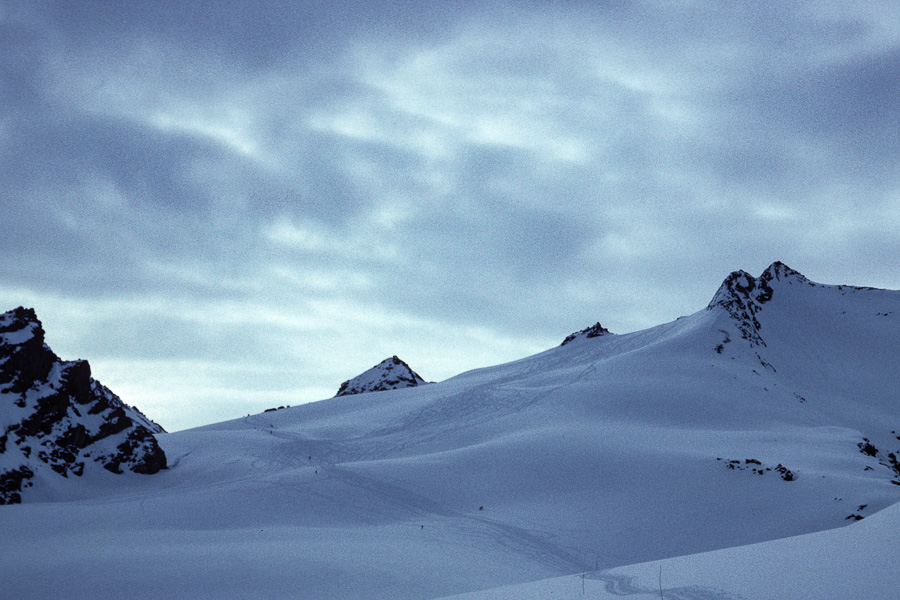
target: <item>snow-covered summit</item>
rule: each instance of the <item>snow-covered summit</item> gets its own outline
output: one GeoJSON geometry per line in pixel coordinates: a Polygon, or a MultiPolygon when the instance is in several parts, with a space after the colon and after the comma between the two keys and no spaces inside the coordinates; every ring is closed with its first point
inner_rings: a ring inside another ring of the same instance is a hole
{"type": "Polygon", "coordinates": [[[24,490],[32,487],[34,482],[77,476],[101,467],[112,473],[132,472],[150,474],[166,468],[166,457],[153,434],[164,432],[161,428],[91,377],[90,366],[86,360],[61,361],[44,341],[44,330],[33,309],[19,307],[0,315],[0,504],[22,502],[24,490]]]}
{"type": "Polygon", "coordinates": [[[377,391],[381,391],[413,387],[427,383],[424,379],[415,372],[403,361],[395,355],[381,362],[377,365],[355,377],[342,383],[335,397],[351,395],[377,391]]]}

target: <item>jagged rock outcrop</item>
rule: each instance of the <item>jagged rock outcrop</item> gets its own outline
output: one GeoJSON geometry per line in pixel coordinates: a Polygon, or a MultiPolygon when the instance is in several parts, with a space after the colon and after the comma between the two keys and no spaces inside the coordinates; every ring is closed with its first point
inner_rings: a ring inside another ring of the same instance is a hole
{"type": "Polygon", "coordinates": [[[151,475],[167,467],[166,457],[153,434],[164,432],[162,428],[128,405],[107,388],[92,378],[89,364],[86,360],[63,361],[46,345],[42,326],[33,309],[19,307],[0,315],[0,504],[20,503],[23,499],[23,491],[33,486],[36,473],[47,472],[61,477],[82,476],[86,470],[101,467],[113,473],[127,471],[151,475]]]}
{"type": "Polygon", "coordinates": [[[560,345],[563,346],[578,339],[593,338],[605,335],[615,335],[605,328],[598,322],[597,323],[585,329],[571,334],[564,339],[560,345]]]}
{"type": "Polygon", "coordinates": [[[773,262],[757,279],[742,270],[733,272],[725,279],[706,308],[710,310],[720,307],[726,310],[734,321],[743,339],[747,340],[751,346],[767,346],[760,332],[761,326],[757,317],[763,305],[772,299],[774,292],[772,283],[776,281],[790,284],[815,285],[800,273],[780,262],[773,262]]]}
{"type": "Polygon", "coordinates": [[[349,380],[342,383],[335,397],[412,387],[428,383],[414,371],[403,361],[396,356],[392,356],[372,368],[349,380]]]}

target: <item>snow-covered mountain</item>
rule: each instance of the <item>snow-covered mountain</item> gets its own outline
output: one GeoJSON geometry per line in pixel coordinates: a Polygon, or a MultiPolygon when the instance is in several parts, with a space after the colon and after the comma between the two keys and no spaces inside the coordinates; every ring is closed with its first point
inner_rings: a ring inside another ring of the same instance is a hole
{"type": "Polygon", "coordinates": [[[395,355],[382,361],[377,365],[355,377],[342,383],[337,393],[336,397],[379,391],[385,391],[413,387],[428,383],[415,372],[403,361],[395,355]]]}
{"type": "Polygon", "coordinates": [[[166,458],[153,435],[163,430],[135,409],[125,404],[107,388],[92,378],[89,363],[83,360],[61,361],[44,342],[44,331],[33,310],[20,307],[0,315],[0,504],[18,503],[30,497],[46,500],[54,498],[54,489],[59,489],[63,498],[70,495],[58,479],[72,476],[79,478],[101,467],[111,473],[119,474],[126,471],[143,474],[153,474],[166,467],[166,458]]]}
{"type": "Polygon", "coordinates": [[[737,271],[726,279],[707,307],[676,321],[633,333],[577,336],[572,342],[515,362],[467,372],[440,383],[381,392],[376,403],[365,395],[344,396],[158,437],[172,465],[153,477],[133,477],[69,503],[24,504],[0,509],[0,566],[6,585],[22,598],[87,598],[127,591],[131,598],[188,597],[426,599],[469,593],[471,598],[659,597],[658,583],[668,598],[808,598],[844,600],[860,589],[867,599],[895,599],[899,576],[878,567],[900,564],[895,535],[900,524],[897,455],[900,450],[900,352],[900,292],[814,283],[778,262],[756,277],[737,271]],[[77,590],[63,577],[39,577],[46,572],[79,574],[77,590]],[[89,538],[76,556],[54,550],[89,538]],[[766,552],[785,553],[780,563],[766,552]]]}

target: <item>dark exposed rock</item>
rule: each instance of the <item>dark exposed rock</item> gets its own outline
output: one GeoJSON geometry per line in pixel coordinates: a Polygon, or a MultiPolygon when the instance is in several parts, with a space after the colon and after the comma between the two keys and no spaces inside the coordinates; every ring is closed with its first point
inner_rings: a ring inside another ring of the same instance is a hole
{"type": "Polygon", "coordinates": [[[72,448],[83,448],[88,442],[90,438],[87,434],[85,426],[80,423],[71,425],[58,439],[57,442],[61,447],[72,448]]]}
{"type": "Polygon", "coordinates": [[[886,466],[890,468],[898,475],[900,475],[900,460],[899,462],[895,453],[889,453],[887,456],[886,466]]]}
{"type": "Polygon", "coordinates": [[[166,467],[166,459],[153,434],[164,431],[136,409],[125,404],[117,396],[91,377],[90,365],[86,360],[61,361],[44,342],[44,331],[33,310],[20,307],[0,315],[0,402],[7,402],[16,409],[8,413],[7,422],[0,422],[0,453],[10,458],[5,464],[21,464],[0,474],[0,482],[9,490],[0,493],[0,503],[13,503],[22,501],[22,481],[31,480],[36,472],[43,471],[64,477],[82,475],[87,465],[96,464],[114,472],[154,473],[166,467]],[[89,458],[100,441],[103,448],[116,448],[114,452],[94,452],[95,458],[89,458]]]}
{"type": "Polygon", "coordinates": [[[593,338],[602,336],[607,334],[612,335],[610,331],[602,326],[599,322],[598,322],[593,325],[580,331],[571,334],[564,339],[560,345],[563,346],[577,339],[584,338],[593,338]]]}
{"type": "Polygon", "coordinates": [[[794,473],[779,463],[774,469],[781,474],[783,480],[788,481],[794,481],[795,477],[794,473]]]}
{"type": "MultiPolygon", "coordinates": [[[[761,326],[757,316],[765,304],[772,300],[775,291],[771,284],[776,281],[791,285],[814,285],[803,275],[780,262],[773,262],[757,279],[741,270],[733,272],[725,279],[708,305],[707,309],[723,308],[732,317],[742,338],[748,341],[751,346],[767,346],[760,332],[761,326]]],[[[717,351],[721,354],[721,349],[717,347],[717,351]]]]}
{"type": "Polygon", "coordinates": [[[86,360],[78,360],[65,363],[65,371],[62,377],[65,393],[68,393],[77,404],[86,404],[90,402],[91,372],[89,364],[86,360]]]}
{"type": "Polygon", "coordinates": [[[20,424],[12,429],[19,439],[29,437],[50,435],[55,425],[67,414],[69,403],[69,398],[61,392],[55,392],[36,400],[36,408],[31,415],[22,420],[20,424]]]}
{"type": "Polygon", "coordinates": [[[44,343],[44,331],[33,310],[19,307],[0,316],[0,355],[8,359],[0,365],[0,386],[8,384],[6,390],[15,394],[22,394],[36,383],[46,381],[52,367],[58,359],[44,343]]]}
{"type": "Polygon", "coordinates": [[[872,457],[876,457],[878,453],[878,449],[866,438],[863,438],[863,442],[857,443],[861,453],[865,454],[872,457]]]}
{"type": "Polygon", "coordinates": [[[98,439],[108,437],[119,433],[132,426],[133,422],[127,415],[122,405],[113,408],[106,416],[104,422],[99,428],[98,439]]]}
{"type": "Polygon", "coordinates": [[[31,484],[28,480],[34,477],[34,472],[26,466],[23,465],[16,469],[8,470],[0,473],[0,505],[7,504],[15,504],[21,502],[21,490],[31,484]]]}
{"type": "MultiPolygon", "coordinates": [[[[754,474],[763,475],[774,470],[776,472],[780,474],[782,479],[786,481],[794,481],[796,478],[795,474],[780,463],[774,467],[768,467],[763,465],[759,460],[750,458],[743,461],[737,459],[725,460],[725,466],[728,470],[744,471],[748,470],[754,474]]],[[[721,461],[725,459],[720,457],[716,460],[721,461]]]]}
{"type": "MultiPolygon", "coordinates": [[[[722,284],[707,308],[721,307],[725,309],[735,321],[742,338],[749,341],[752,346],[765,346],[765,343],[759,334],[760,324],[756,315],[760,308],[760,304],[755,301],[754,294],[757,288],[755,278],[743,271],[737,271],[730,274],[722,284]]],[[[765,293],[770,300],[772,294],[765,293]]]]}
{"type": "Polygon", "coordinates": [[[145,474],[153,474],[167,467],[167,460],[165,454],[159,447],[153,435],[145,428],[137,425],[128,435],[125,441],[117,447],[118,452],[111,457],[109,464],[115,464],[117,468],[122,463],[133,463],[131,470],[136,473],[145,474]]]}
{"type": "MultiPolygon", "coordinates": [[[[876,447],[872,443],[868,438],[862,438],[861,442],[857,443],[857,447],[861,453],[876,460],[877,464],[891,471],[893,475],[900,476],[900,462],[895,452],[888,452],[886,455],[876,447]]],[[[870,466],[866,466],[866,470],[873,470],[870,466]]]]}

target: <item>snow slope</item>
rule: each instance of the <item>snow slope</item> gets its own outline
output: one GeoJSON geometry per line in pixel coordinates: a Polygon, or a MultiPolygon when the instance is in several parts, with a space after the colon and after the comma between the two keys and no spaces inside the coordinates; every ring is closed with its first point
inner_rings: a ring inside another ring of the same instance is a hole
{"type": "MultiPolygon", "coordinates": [[[[472,371],[433,385],[336,398],[159,437],[171,468],[150,478],[131,475],[97,483],[94,496],[63,503],[25,504],[0,509],[0,572],[17,598],[89,598],[123,592],[130,598],[433,598],[479,591],[483,598],[526,598],[578,582],[582,572],[604,572],[584,579],[593,594],[652,591],[660,559],[666,587],[715,586],[721,580],[692,572],[696,563],[720,569],[729,562],[775,569],[766,546],[819,556],[779,568],[801,583],[814,577],[803,569],[826,569],[831,556],[851,564],[897,562],[885,540],[897,529],[897,508],[883,510],[900,500],[896,455],[900,447],[900,378],[895,341],[900,333],[900,292],[814,284],[777,262],[757,279],[741,272],[730,275],[707,308],[668,324],[631,334],[576,337],[564,345],[516,362],[472,371]],[[510,594],[503,586],[544,580],[510,594]],[[65,577],[39,577],[48,572],[78,576],[77,588],[65,577]]],[[[861,569],[848,577],[880,599],[879,581],[895,581],[861,569]]],[[[732,597],[767,589],[759,571],[732,587],[732,597]]]]}
{"type": "Polygon", "coordinates": [[[660,596],[672,600],[770,600],[774,598],[797,600],[855,600],[896,598],[900,589],[900,548],[897,544],[896,533],[900,527],[900,505],[894,505],[866,520],[848,527],[700,554],[600,571],[592,571],[547,580],[454,596],[452,600],[544,600],[548,598],[584,598],[590,600],[610,600],[626,597],[636,600],[658,600],[660,596]]]}

